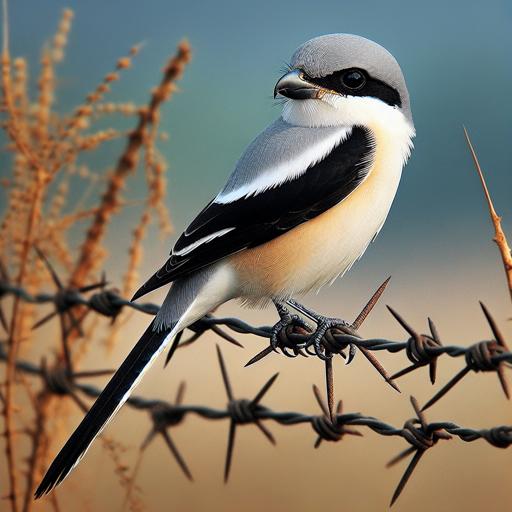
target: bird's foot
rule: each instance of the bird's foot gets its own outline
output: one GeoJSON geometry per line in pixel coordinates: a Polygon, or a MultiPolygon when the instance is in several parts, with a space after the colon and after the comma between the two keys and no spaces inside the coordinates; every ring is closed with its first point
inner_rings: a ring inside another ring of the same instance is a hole
{"type": "Polygon", "coordinates": [[[282,339],[280,336],[283,330],[290,326],[301,328],[311,333],[311,328],[299,315],[291,314],[289,310],[284,303],[274,301],[274,304],[281,319],[272,327],[270,342],[272,349],[277,352],[280,348],[284,354],[290,357],[294,357],[300,353],[302,353],[300,348],[289,346],[283,346],[282,339]],[[290,353],[288,349],[291,349],[294,353],[290,353]]]}
{"type": "MultiPolygon", "coordinates": [[[[311,334],[306,347],[306,351],[311,354],[308,350],[308,347],[313,347],[315,355],[324,360],[332,358],[332,354],[322,345],[322,340],[326,334],[331,329],[351,327],[351,324],[342,319],[323,316],[299,303],[292,299],[290,299],[286,302],[292,307],[315,322],[317,326],[316,330],[311,334]]],[[[354,347],[350,346],[349,361],[353,358],[354,347]]]]}
{"type": "MultiPolygon", "coordinates": [[[[333,356],[330,351],[326,350],[322,343],[322,340],[330,329],[335,329],[339,327],[346,327],[351,325],[343,320],[338,318],[324,317],[326,316],[319,315],[315,320],[317,327],[310,337],[307,345],[314,348],[315,355],[322,359],[328,359],[333,356]]],[[[352,357],[351,353],[348,357],[352,357]]]]}

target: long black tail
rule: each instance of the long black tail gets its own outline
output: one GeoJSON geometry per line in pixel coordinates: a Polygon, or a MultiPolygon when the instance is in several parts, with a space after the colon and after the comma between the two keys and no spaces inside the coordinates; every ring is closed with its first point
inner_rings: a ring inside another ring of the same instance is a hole
{"type": "Polygon", "coordinates": [[[155,358],[165,347],[170,330],[156,332],[152,321],[149,326],[95,402],[74,432],[55,458],[35,492],[36,499],[49,492],[64,480],[81,459],[93,441],[128,398],[144,372],[151,364],[155,358]]]}

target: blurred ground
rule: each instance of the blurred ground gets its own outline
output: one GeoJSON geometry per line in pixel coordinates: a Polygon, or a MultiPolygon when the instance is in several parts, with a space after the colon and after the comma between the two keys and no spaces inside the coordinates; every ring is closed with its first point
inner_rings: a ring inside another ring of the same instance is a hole
{"type": "MultiPolygon", "coordinates": [[[[253,425],[238,429],[230,483],[223,485],[222,476],[228,428],[228,421],[210,422],[191,416],[171,433],[193,472],[195,483],[190,483],[185,478],[159,438],[150,446],[144,459],[139,480],[148,510],[216,510],[279,511],[283,510],[314,511],[329,507],[335,510],[366,511],[386,510],[391,494],[405,467],[404,463],[386,471],[384,464],[406,445],[399,439],[383,438],[365,430],[363,438],[349,437],[338,443],[323,443],[317,451],[312,448],[316,436],[308,426],[284,427],[267,422],[279,443],[273,448],[253,425]]],[[[455,440],[441,443],[425,456],[394,509],[398,511],[510,510],[512,500],[508,491],[512,481],[509,450],[499,450],[483,442],[465,443],[455,440]]],[[[477,303],[477,298],[485,299],[510,339],[511,323],[504,320],[511,311],[501,280],[501,268],[485,276],[472,275],[474,291],[468,292],[462,283],[439,278],[413,287],[404,283],[399,276],[392,281],[380,305],[361,330],[367,337],[382,336],[397,340],[404,339],[403,332],[384,309],[384,302],[393,305],[415,326],[425,328],[427,312],[436,321],[445,344],[463,344],[489,338],[489,332],[477,303]]],[[[318,360],[300,358],[292,360],[274,354],[252,368],[243,368],[243,364],[264,345],[260,340],[244,336],[245,351],[219,341],[227,361],[236,396],[249,398],[275,370],[281,372],[278,380],[264,401],[270,408],[317,413],[311,389],[312,383],[323,386],[323,368],[318,360]]],[[[346,411],[372,415],[398,426],[413,415],[408,398],[413,393],[422,403],[434,394],[425,369],[400,380],[401,395],[384,384],[360,355],[351,366],[345,368],[341,360],[335,363],[336,393],[344,402],[346,411]]],[[[163,360],[158,361],[138,390],[141,395],[172,399],[180,380],[186,380],[188,385],[185,402],[223,407],[226,400],[214,348],[216,340],[210,336],[179,352],[169,369],[162,371],[163,360]]],[[[470,374],[446,397],[426,413],[430,420],[451,420],[465,426],[480,428],[511,423],[510,404],[503,398],[496,375],[470,374]]],[[[114,482],[112,463],[97,442],[79,467],[57,493],[71,505],[80,495],[94,511],[121,510],[122,493],[114,482]]],[[[359,285],[355,276],[307,302],[319,310],[352,318],[374,288],[365,284],[359,285]]],[[[106,433],[133,447],[131,458],[151,425],[145,415],[125,408],[106,433]]],[[[228,305],[219,314],[235,314],[258,324],[270,323],[274,312],[253,312],[228,305]]],[[[462,360],[440,360],[437,389],[463,365],[462,360]]],[[[378,354],[387,370],[394,371],[406,364],[405,357],[378,354]]],[[[128,333],[121,341],[112,359],[113,364],[119,363],[136,336],[128,333]]],[[[133,324],[141,331],[146,319],[138,316],[133,324]]],[[[89,364],[98,366],[98,359],[92,353],[89,364]]],[[[101,361],[102,368],[112,361],[101,361]]],[[[37,509],[44,510],[43,501],[37,509]]]]}
{"type": "MultiPolygon", "coordinates": [[[[479,184],[463,141],[461,125],[467,123],[507,232],[512,233],[510,126],[512,104],[509,100],[512,69],[509,64],[512,12],[509,1],[404,3],[395,1],[328,2],[320,7],[297,1],[243,3],[224,0],[210,4],[166,2],[76,2],[19,0],[11,3],[11,52],[37,61],[40,44],[52,33],[61,8],[69,4],[75,9],[76,19],[59,93],[59,108],[65,111],[92,88],[134,42],[148,42],[128,78],[116,86],[115,100],[144,102],[161,66],[181,36],[188,36],[196,55],[175,98],[162,117],[163,127],[170,132],[169,144],[160,145],[169,160],[169,201],[178,234],[224,180],[246,144],[279,113],[270,97],[281,66],[296,46],[314,35],[337,31],[358,33],[379,41],[398,57],[408,81],[418,135],[414,155],[404,174],[396,202],[380,236],[350,275],[304,302],[327,314],[353,318],[374,290],[389,274],[393,276],[382,302],[361,329],[362,335],[404,340],[405,335],[383,306],[391,304],[415,327],[425,330],[427,314],[435,320],[445,344],[467,344],[491,337],[477,300],[489,306],[509,340],[512,336],[512,309],[479,184]]],[[[230,482],[224,486],[222,479],[228,421],[209,422],[191,416],[171,433],[194,474],[195,484],[187,481],[159,438],[147,449],[139,479],[148,511],[279,511],[314,512],[327,509],[351,512],[387,510],[390,497],[405,467],[405,463],[386,471],[385,463],[406,445],[401,440],[381,437],[365,430],[364,438],[349,437],[337,444],[324,443],[313,451],[315,435],[308,426],[284,427],[268,423],[279,444],[273,448],[253,426],[239,428],[230,482]]],[[[470,444],[454,440],[440,444],[425,456],[393,510],[397,512],[508,511],[512,509],[510,450],[499,450],[480,440],[470,444]]],[[[272,356],[247,370],[242,365],[264,345],[257,338],[239,337],[246,347],[243,351],[220,341],[238,397],[250,396],[277,370],[281,375],[263,403],[275,409],[318,412],[310,385],[323,385],[323,368],[319,361],[272,356]]],[[[400,380],[402,395],[390,389],[359,355],[350,367],[335,363],[336,391],[346,410],[373,415],[398,426],[411,416],[410,393],[422,403],[434,394],[425,369],[400,380]]],[[[136,392],[171,400],[181,379],[188,382],[185,402],[222,407],[226,401],[215,353],[215,340],[211,336],[180,352],[166,371],[160,358],[136,392]]],[[[474,428],[512,424],[511,405],[504,399],[495,375],[470,375],[426,414],[430,420],[450,420],[474,428]]],[[[66,512],[82,502],[95,512],[123,510],[123,494],[113,475],[113,464],[98,442],[58,492],[66,512]]],[[[144,414],[124,408],[105,433],[124,442],[131,449],[124,457],[132,462],[150,424],[144,414]]],[[[117,367],[146,325],[147,317],[135,314],[110,358],[99,348],[90,352],[85,368],[117,367]]],[[[119,258],[125,257],[137,211],[128,209],[111,227],[112,257],[106,270],[111,283],[119,283],[119,258]]],[[[160,265],[172,241],[146,240],[143,278],[160,265]]],[[[248,311],[230,303],[219,312],[267,325],[275,320],[274,311],[248,311]]],[[[463,365],[462,360],[440,360],[437,389],[463,365]]],[[[378,354],[385,367],[392,372],[407,364],[405,357],[378,354]]],[[[63,437],[55,441],[54,453],[81,417],[72,405],[63,437]]],[[[98,157],[97,169],[108,168],[120,152],[116,147],[98,157]]],[[[129,183],[126,199],[141,199],[143,176],[129,183]]],[[[50,326],[41,332],[40,354],[54,334],[50,326]]],[[[37,512],[51,509],[44,499],[33,508],[37,512]]]]}

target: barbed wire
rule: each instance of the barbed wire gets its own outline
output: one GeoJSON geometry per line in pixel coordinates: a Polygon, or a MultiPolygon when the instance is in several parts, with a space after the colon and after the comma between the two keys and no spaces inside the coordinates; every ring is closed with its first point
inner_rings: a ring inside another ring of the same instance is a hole
{"type": "MultiPolygon", "coordinates": [[[[461,426],[449,421],[427,422],[415,399],[411,400],[416,416],[407,420],[401,429],[376,418],[359,413],[343,413],[342,401],[338,402],[335,414],[331,416],[318,388],[313,386],[314,393],[322,414],[315,415],[289,411],[283,412],[273,410],[263,405],[261,401],[277,379],[278,374],[274,374],[251,400],[235,398],[221,351],[217,345],[218,359],[228,400],[226,409],[218,409],[201,405],[183,404],[185,383],[180,383],[175,403],[133,395],[128,399],[127,405],[137,410],[143,410],[149,413],[152,426],[141,446],[143,451],[156,436],[161,434],[186,477],[192,480],[192,474],[169,434],[168,430],[181,424],[189,414],[193,414],[208,420],[230,420],[224,475],[224,480],[228,480],[232,461],[236,428],[241,425],[255,424],[272,444],[276,444],[274,436],[262,422],[270,420],[285,426],[309,424],[317,437],[313,447],[317,448],[323,441],[332,442],[341,441],[345,435],[362,436],[361,432],[350,427],[365,427],[382,436],[402,437],[410,446],[387,463],[389,468],[411,454],[415,454],[394,492],[391,504],[397,499],[422,455],[440,440],[447,440],[454,436],[465,442],[484,440],[494,447],[507,448],[512,444],[512,426],[498,426],[487,429],[475,429],[461,426]]],[[[95,398],[103,391],[97,387],[76,380],[108,374],[106,370],[69,374],[63,366],[48,367],[43,363],[39,365],[26,361],[17,361],[16,366],[18,370],[40,378],[48,392],[61,397],[69,396],[76,402],[76,391],[81,392],[88,397],[95,398]]],[[[0,360],[5,361],[6,357],[4,345],[0,343],[0,360]]],[[[80,399],[79,406],[84,409],[80,399]]]]}
{"type": "MultiPolygon", "coordinates": [[[[323,350],[322,357],[328,367],[333,356],[338,355],[345,359],[348,365],[354,358],[355,349],[359,349],[389,384],[398,389],[393,380],[428,365],[431,382],[435,383],[438,357],[445,355],[453,358],[464,357],[466,366],[449,381],[423,408],[430,407],[470,372],[496,372],[505,395],[508,399],[510,395],[504,372],[505,365],[512,365],[512,355],[496,322],[484,304],[479,302],[495,339],[479,341],[469,346],[443,345],[434,322],[428,318],[430,334],[421,334],[408,324],[402,316],[388,306],[389,311],[409,335],[407,341],[396,341],[378,338],[363,339],[357,331],[382,295],[389,280],[388,278],[372,296],[354,322],[349,325],[339,325],[327,331],[320,341],[323,350]],[[390,376],[370,352],[386,351],[392,353],[405,352],[412,365],[390,376]]],[[[67,313],[77,306],[85,306],[87,310],[115,320],[122,309],[126,307],[154,316],[160,309],[158,305],[150,303],[136,304],[122,297],[116,289],[105,289],[106,283],[104,278],[99,282],[80,289],[65,288],[55,275],[55,280],[59,289],[55,294],[44,293],[32,295],[22,288],[13,285],[0,278],[0,298],[11,295],[30,303],[39,304],[53,303],[56,307],[55,311],[37,322],[34,327],[39,327],[57,315],[67,313]],[[100,289],[86,298],[84,293],[100,289]]],[[[228,317],[220,318],[209,314],[187,328],[194,334],[181,342],[183,332],[178,335],[181,347],[189,345],[210,330],[231,343],[243,347],[241,343],[219,326],[227,327],[236,334],[249,334],[268,339],[270,345],[249,360],[246,366],[252,365],[274,352],[279,352],[289,357],[320,355],[311,351],[311,334],[314,329],[306,329],[303,322],[298,322],[298,317],[291,315],[288,323],[284,323],[272,342],[272,336],[275,326],[253,326],[237,318],[228,317]]],[[[70,328],[79,329],[80,320],[74,319],[70,328]]]]}
{"type": "MultiPolygon", "coordinates": [[[[481,306],[494,338],[478,342],[466,347],[442,344],[439,334],[432,320],[428,319],[430,334],[419,334],[394,309],[387,307],[410,337],[405,341],[362,338],[357,331],[384,292],[388,279],[378,288],[353,323],[340,322],[326,331],[315,347],[312,342],[314,330],[298,316],[285,311],[275,326],[253,326],[237,318],[219,318],[210,314],[189,327],[192,335],[182,341],[183,332],[179,334],[180,348],[190,344],[210,330],[231,343],[242,346],[224,327],[237,334],[249,334],[268,339],[269,345],[250,360],[246,366],[256,363],[273,352],[292,357],[318,357],[325,363],[326,391],[325,403],[316,385],[312,388],[322,413],[318,415],[273,411],[260,403],[279,375],[273,375],[252,399],[236,399],[219,346],[217,353],[228,401],[226,409],[217,409],[206,406],[183,404],[185,384],[180,384],[174,403],[133,395],[127,401],[128,407],[149,412],[152,426],[141,446],[143,451],[157,434],[162,436],[186,477],[192,480],[192,474],[169,432],[170,428],[180,425],[190,413],[209,420],[230,420],[223,479],[228,480],[232,461],[236,428],[241,425],[254,424],[271,443],[275,445],[275,438],[263,422],[272,421],[287,426],[309,423],[317,437],[314,446],[318,447],[323,441],[338,442],[346,435],[363,435],[353,427],[365,427],[382,436],[402,437],[410,446],[387,463],[389,467],[413,455],[392,497],[391,504],[395,502],[425,452],[442,440],[447,440],[454,436],[467,443],[480,439],[498,448],[506,448],[512,444],[512,426],[498,426],[485,429],[472,429],[447,421],[428,423],[423,412],[442,397],[470,372],[496,372],[505,395],[510,396],[503,369],[512,364],[512,356],[496,323],[485,305],[481,306]],[[416,416],[405,422],[401,429],[375,418],[358,413],[344,413],[341,400],[334,406],[332,359],[339,355],[349,364],[354,357],[359,350],[391,386],[398,390],[395,379],[423,367],[428,367],[431,382],[435,383],[437,362],[440,356],[463,357],[466,365],[421,408],[412,396],[411,401],[416,416]],[[390,376],[372,353],[380,351],[393,353],[405,352],[412,365],[390,376]]],[[[54,304],[55,310],[34,324],[36,329],[57,315],[61,318],[63,351],[64,356],[49,366],[45,358],[38,364],[22,360],[15,362],[18,370],[39,378],[48,393],[62,397],[69,396],[85,412],[88,408],[80,395],[95,398],[102,392],[99,387],[83,382],[84,379],[112,374],[113,370],[74,371],[67,339],[72,329],[81,332],[81,322],[90,311],[115,320],[124,307],[152,315],[158,312],[160,306],[150,303],[136,304],[124,299],[116,289],[107,289],[104,276],[100,282],[78,289],[65,287],[47,260],[41,254],[57,288],[57,293],[30,294],[24,288],[12,285],[3,271],[0,275],[0,300],[11,295],[32,304],[54,304]],[[80,305],[86,312],[79,318],[75,318],[73,309],[80,305]]],[[[5,345],[0,343],[0,361],[6,361],[5,345]]],[[[291,306],[301,312],[300,305],[290,302],[291,306]]]]}

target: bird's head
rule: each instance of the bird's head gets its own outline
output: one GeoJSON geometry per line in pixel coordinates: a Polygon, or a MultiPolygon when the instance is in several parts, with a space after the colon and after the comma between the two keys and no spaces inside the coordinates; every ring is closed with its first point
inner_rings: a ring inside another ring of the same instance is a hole
{"type": "Polygon", "coordinates": [[[290,71],[280,78],[275,87],[274,96],[284,97],[283,119],[291,124],[303,126],[320,126],[353,125],[370,126],[376,122],[383,123],[404,120],[413,130],[413,123],[406,83],[399,65],[395,59],[386,49],[374,42],[359,36],[347,34],[331,34],[310,39],[296,50],[291,60],[290,71]]]}

